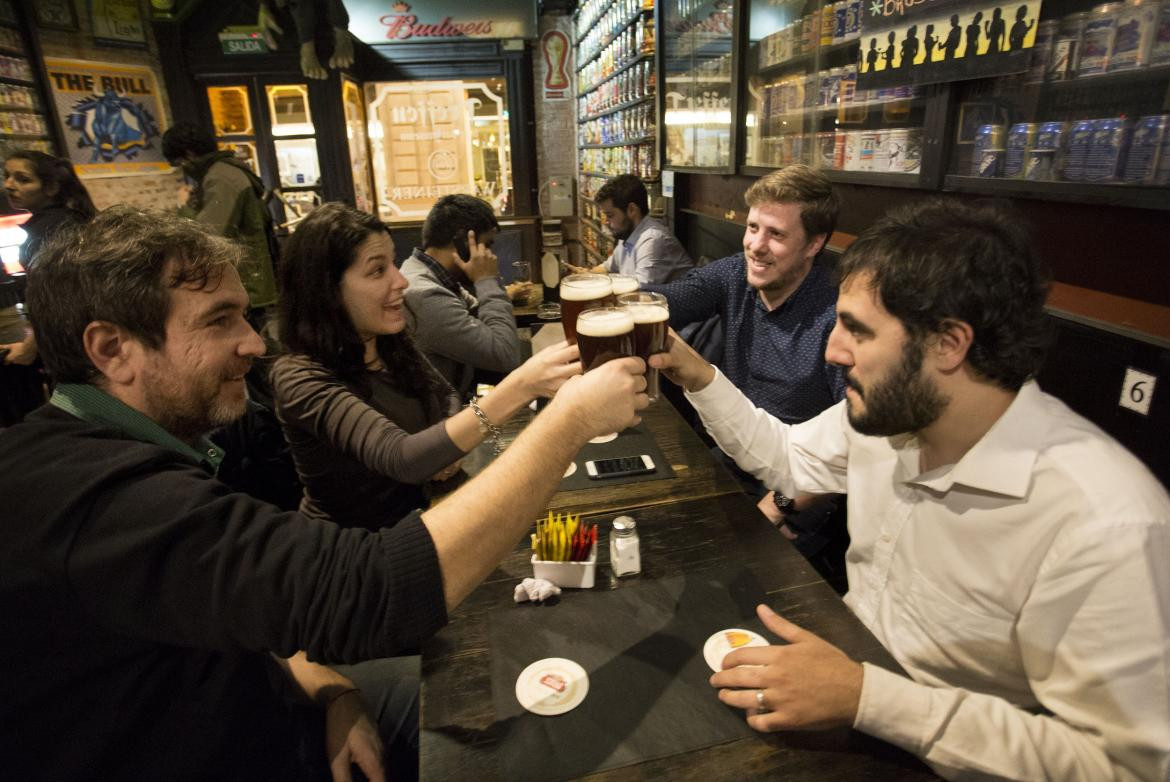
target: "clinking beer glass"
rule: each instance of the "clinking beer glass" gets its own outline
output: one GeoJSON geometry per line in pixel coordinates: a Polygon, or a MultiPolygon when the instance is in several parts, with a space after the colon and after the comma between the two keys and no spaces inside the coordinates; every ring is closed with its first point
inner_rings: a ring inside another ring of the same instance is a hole
{"type": "Polygon", "coordinates": [[[562,323],[568,343],[577,343],[576,327],[579,314],[587,307],[614,304],[613,289],[612,282],[608,275],[596,274],[575,274],[564,277],[560,282],[560,292],[562,323]]]}
{"type": "MultiPolygon", "coordinates": [[[[649,292],[636,292],[618,296],[618,305],[629,313],[634,323],[633,339],[634,345],[634,355],[646,360],[653,354],[666,351],[669,320],[669,309],[666,297],[661,294],[649,292]]],[[[657,400],[659,393],[659,370],[648,367],[646,375],[647,385],[646,392],[650,400],[657,400]]]]}
{"type": "Polygon", "coordinates": [[[634,355],[634,318],[625,308],[613,306],[596,306],[583,310],[577,318],[576,327],[577,341],[580,351],[582,370],[588,371],[610,360],[634,355]]]}

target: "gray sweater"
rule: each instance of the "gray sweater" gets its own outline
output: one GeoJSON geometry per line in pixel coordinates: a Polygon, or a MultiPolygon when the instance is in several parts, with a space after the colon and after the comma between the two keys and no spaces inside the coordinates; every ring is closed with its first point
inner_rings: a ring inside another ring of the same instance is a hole
{"type": "Polygon", "coordinates": [[[416,345],[453,386],[462,398],[466,397],[472,383],[475,368],[506,374],[519,366],[523,359],[511,303],[498,279],[493,277],[479,280],[475,285],[475,297],[461,289],[458,293],[445,286],[423,261],[413,254],[402,264],[402,271],[411,284],[406,293],[406,303],[416,345]]]}
{"type": "Polygon", "coordinates": [[[424,486],[429,478],[464,455],[447,434],[442,420],[458,410],[458,400],[452,396],[443,401],[444,415],[435,420],[418,397],[404,395],[392,386],[386,370],[369,373],[370,392],[367,396],[338,379],[327,369],[303,355],[285,355],[276,360],[271,373],[277,416],[281,423],[305,492],[299,510],[311,518],[328,518],[343,526],[357,526],[373,529],[391,526],[415,508],[424,507],[428,501],[424,486]]]}

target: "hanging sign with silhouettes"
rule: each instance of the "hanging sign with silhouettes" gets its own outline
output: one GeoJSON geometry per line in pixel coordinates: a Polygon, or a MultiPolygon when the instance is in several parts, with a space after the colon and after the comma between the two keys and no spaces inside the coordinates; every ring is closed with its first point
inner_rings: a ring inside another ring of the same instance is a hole
{"type": "Polygon", "coordinates": [[[857,89],[868,89],[979,78],[1025,71],[1029,68],[1041,5],[1040,0],[979,4],[964,0],[861,0],[861,30],[857,89]]]}

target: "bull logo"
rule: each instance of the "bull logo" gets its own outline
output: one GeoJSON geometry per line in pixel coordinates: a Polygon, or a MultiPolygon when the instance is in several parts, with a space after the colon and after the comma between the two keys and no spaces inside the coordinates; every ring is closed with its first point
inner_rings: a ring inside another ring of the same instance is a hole
{"type": "Polygon", "coordinates": [[[152,147],[151,139],[159,136],[159,128],[151,113],[140,103],[135,102],[111,89],[107,89],[102,96],[92,95],[75,102],[66,121],[68,127],[79,132],[77,147],[92,147],[91,163],[112,162],[120,155],[131,161],[141,150],[152,147]]]}

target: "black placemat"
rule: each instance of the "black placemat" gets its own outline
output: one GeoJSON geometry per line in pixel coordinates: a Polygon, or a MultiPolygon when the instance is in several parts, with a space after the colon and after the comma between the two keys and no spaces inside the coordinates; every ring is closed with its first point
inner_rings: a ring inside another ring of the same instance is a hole
{"type": "Polygon", "coordinates": [[[528,603],[495,611],[489,621],[493,705],[497,718],[499,770],[508,780],[546,780],[563,779],[734,740],[754,733],[745,722],[743,712],[723,705],[708,682],[711,672],[701,652],[709,635],[734,626],[765,632],[754,611],[765,595],[756,580],[743,567],[656,580],[624,581],[617,590],[568,590],[556,605],[536,606],[528,603]],[[582,704],[564,715],[545,717],[526,712],[515,697],[515,683],[522,670],[534,661],[548,657],[564,657],[580,663],[589,674],[589,692],[582,704]]]}
{"type": "Polygon", "coordinates": [[[610,486],[676,477],[673,469],[665,456],[658,447],[652,434],[640,425],[620,432],[617,438],[607,443],[588,443],[575,455],[576,472],[562,480],[559,490],[572,490],[610,486]],[[648,454],[656,467],[653,473],[602,479],[589,479],[585,466],[586,461],[637,455],[648,454]]]}

